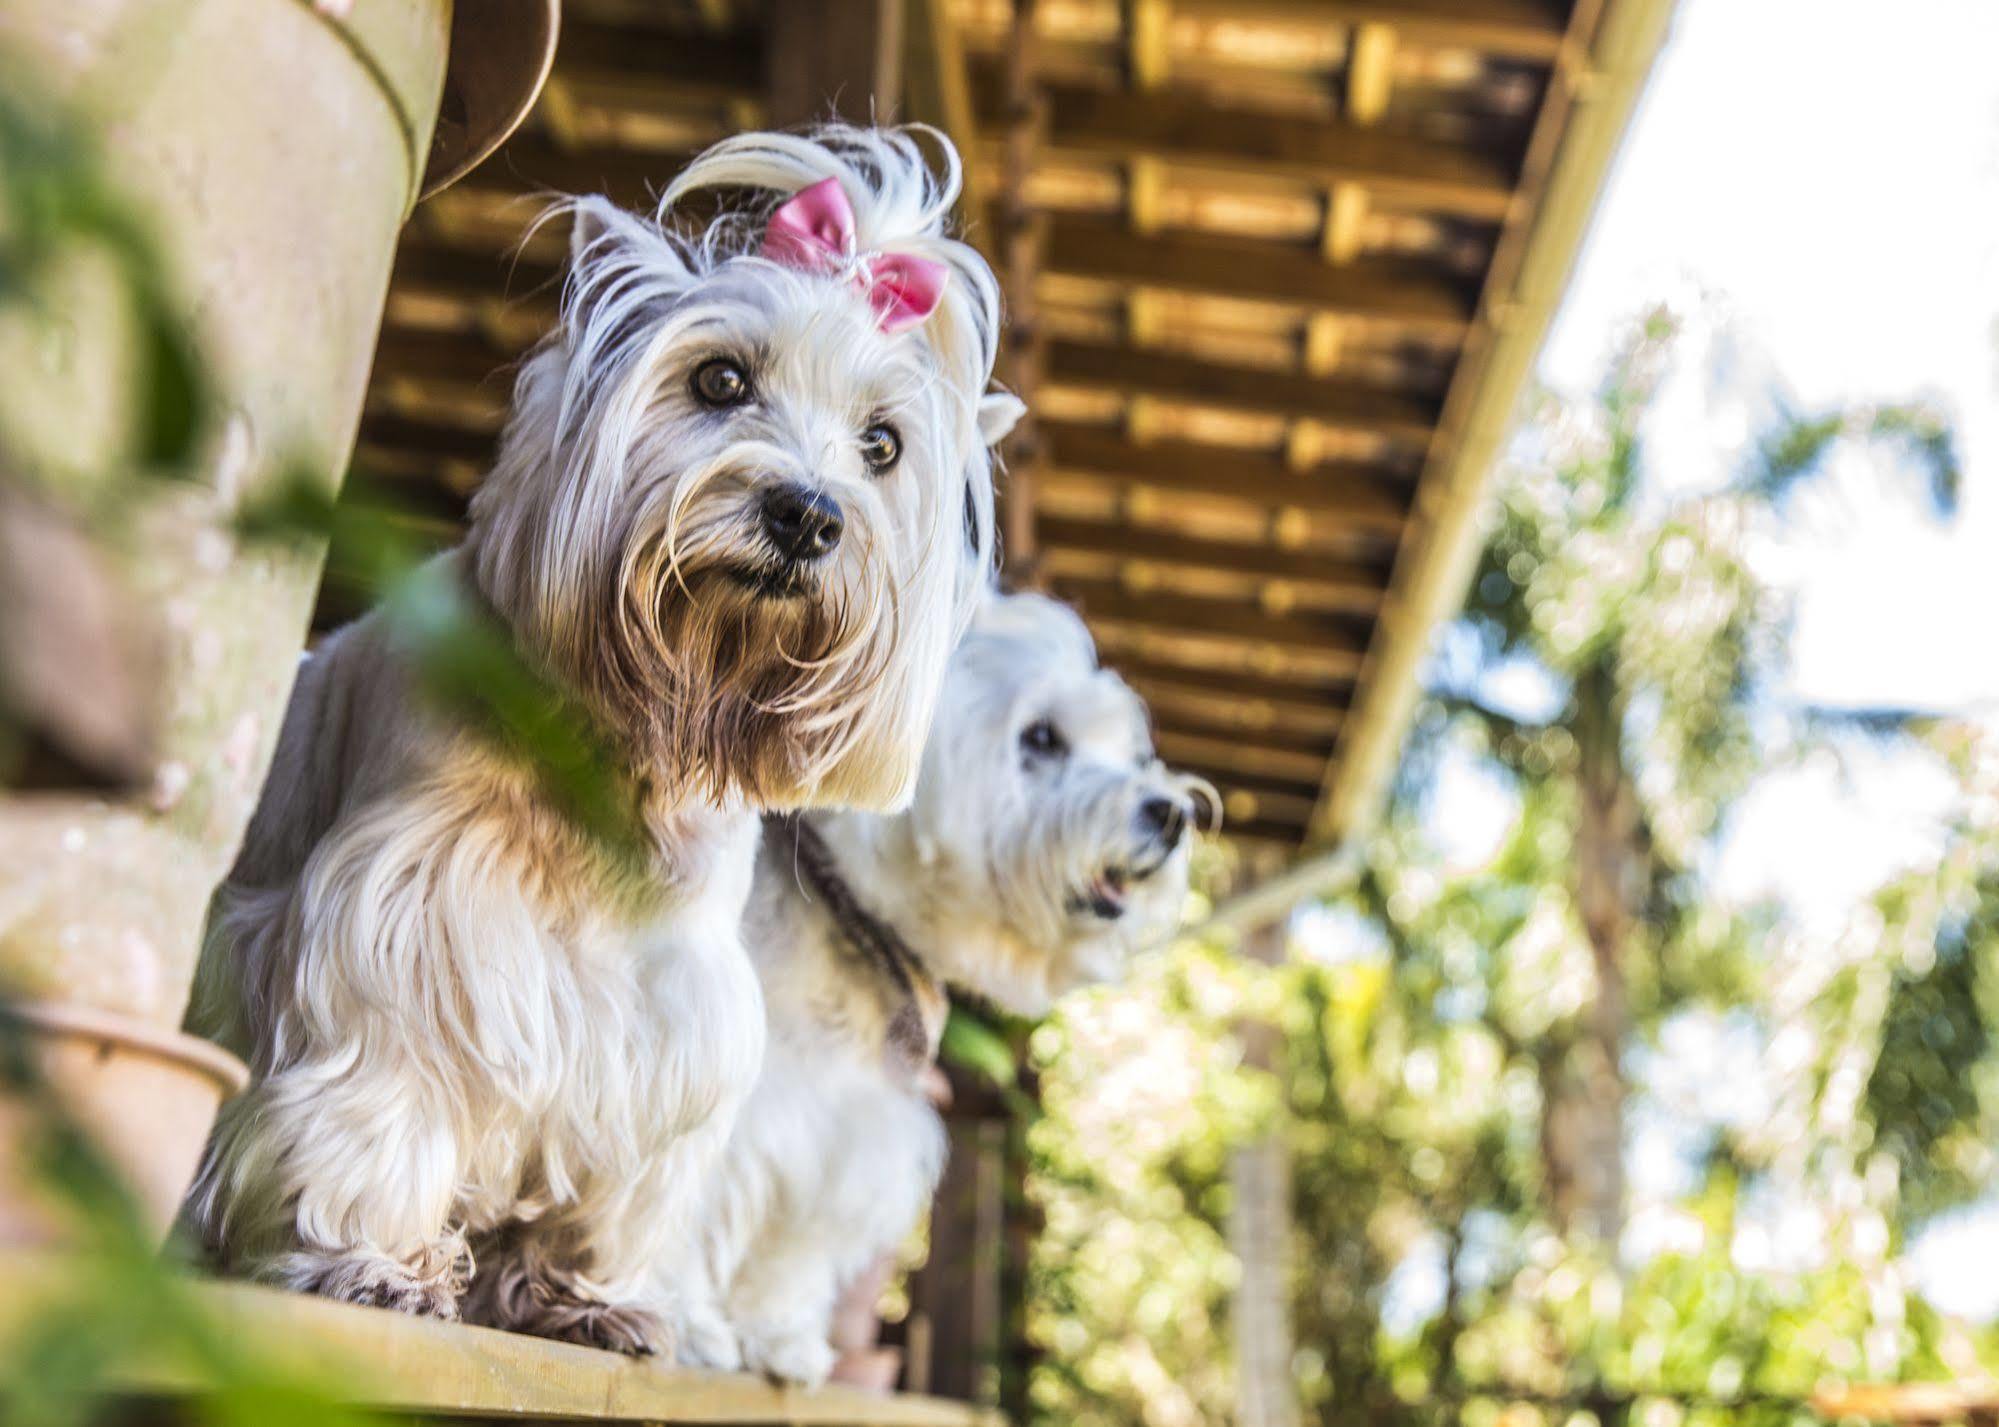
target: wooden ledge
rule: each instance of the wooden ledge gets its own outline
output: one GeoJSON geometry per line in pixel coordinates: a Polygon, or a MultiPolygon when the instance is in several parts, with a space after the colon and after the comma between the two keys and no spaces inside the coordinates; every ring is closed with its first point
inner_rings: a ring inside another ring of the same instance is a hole
{"type": "MultiPolygon", "coordinates": [[[[782,1424],[799,1427],[1005,1427],[997,1412],[958,1402],[908,1395],[879,1395],[837,1386],[814,1390],[779,1387],[755,1376],[676,1369],[591,1349],[488,1329],[429,1320],[236,1282],[195,1281],[187,1285],[199,1311],[210,1314],[214,1331],[283,1370],[296,1370],[316,1384],[332,1383],[348,1405],[425,1416],[706,1424],[782,1424]]],[[[0,1250],[0,1279],[10,1290],[0,1297],[0,1348],[37,1318],[38,1307],[55,1303],[79,1266],[58,1254],[0,1250]]],[[[196,1396],[213,1384],[185,1365],[136,1362],[118,1370],[112,1389],[141,1397],[168,1399],[196,1396]]]]}

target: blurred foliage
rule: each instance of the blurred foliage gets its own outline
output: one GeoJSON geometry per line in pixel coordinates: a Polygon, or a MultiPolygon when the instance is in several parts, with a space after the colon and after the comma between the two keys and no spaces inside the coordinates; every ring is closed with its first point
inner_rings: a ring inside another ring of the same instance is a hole
{"type": "Polygon", "coordinates": [[[1033,1039],[1047,1109],[1031,1140],[1046,1231],[1036,1259],[1030,1327],[1045,1354],[1033,1401],[1046,1423],[1190,1426],[1233,1417],[1229,1157],[1257,1134],[1280,1133],[1292,1166],[1294,1377],[1308,1419],[1330,1424],[1780,1423],[1809,1418],[1802,1400],[1832,1380],[1970,1374],[1992,1344],[1922,1301],[1899,1254],[1926,1218],[1988,1189],[1999,1095],[1993,968],[1999,945],[1999,748],[1922,710],[1801,707],[1786,685],[1791,611],[1760,557],[1789,535],[1820,489],[1859,466],[1948,519],[1960,479],[1949,425],[1921,404],[1803,413],[1756,391],[1710,474],[1657,470],[1651,455],[1662,388],[1692,364],[1678,321],[1654,311],[1631,325],[1599,392],[1583,400],[1540,395],[1500,479],[1490,531],[1462,619],[1443,633],[1390,808],[1359,877],[1293,934],[1314,956],[1269,968],[1193,944],[1144,964],[1129,986],[1071,1000],[1033,1039]],[[1939,860],[1856,897],[1850,922],[1829,944],[1780,904],[1726,897],[1714,877],[1737,806],[1770,769],[1840,761],[1857,741],[1952,772],[1959,799],[1939,860]],[[1454,861],[1438,791],[1469,776],[1493,791],[1508,820],[1490,856],[1454,861]],[[1244,1068],[1243,1026],[1275,1024],[1285,1047],[1274,1073],[1244,1068]]]}
{"type": "Polygon", "coordinates": [[[138,473],[186,474],[194,457],[209,400],[208,381],[149,228],[113,183],[87,134],[69,120],[62,106],[47,102],[36,85],[10,67],[0,66],[0,309],[60,321],[59,314],[39,312],[49,274],[84,251],[108,260],[139,335],[138,368],[133,390],[142,407],[136,421],[138,473]]]}
{"type": "MultiPolygon", "coordinates": [[[[183,1274],[162,1255],[118,1177],[35,1069],[33,1035],[0,1003],[0,1097],[20,1109],[6,1129],[24,1159],[27,1180],[60,1206],[67,1239],[60,1262],[60,1279],[48,1293],[28,1293],[33,1309],[0,1343],[0,1422],[47,1427],[72,1427],[124,1419],[127,1411],[105,1395],[121,1372],[139,1363],[208,1385],[203,1394],[181,1406],[173,1420],[201,1427],[264,1427],[275,1422],[307,1427],[357,1427],[386,1419],[337,1405],[333,1383],[291,1362],[274,1362],[212,1318],[183,1274]]],[[[22,1284],[9,1307],[20,1308],[22,1284]]]]}
{"type": "Polygon", "coordinates": [[[607,731],[550,676],[526,659],[450,558],[430,555],[435,543],[416,527],[394,491],[360,473],[352,473],[337,500],[310,472],[300,471],[268,498],[241,511],[238,527],[246,539],[323,542],[327,549],[325,581],[368,604],[379,606],[416,671],[424,696],[494,739],[536,772],[545,795],[627,869],[640,866],[648,839],[632,782],[623,771],[627,763],[607,731]]]}

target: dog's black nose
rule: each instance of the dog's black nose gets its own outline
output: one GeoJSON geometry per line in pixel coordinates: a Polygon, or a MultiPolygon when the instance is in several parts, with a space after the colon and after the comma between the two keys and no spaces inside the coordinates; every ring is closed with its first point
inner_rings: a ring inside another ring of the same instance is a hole
{"type": "Polygon", "coordinates": [[[1156,835],[1167,849],[1177,847],[1185,832],[1187,821],[1186,812],[1177,801],[1162,797],[1152,797],[1141,804],[1138,813],[1141,823],[1156,835]]]}
{"type": "Polygon", "coordinates": [[[770,490],[761,501],[761,518],[766,537],[779,553],[791,560],[809,562],[822,558],[837,548],[843,532],[844,520],[840,506],[830,497],[795,483],[787,483],[770,490]]]}

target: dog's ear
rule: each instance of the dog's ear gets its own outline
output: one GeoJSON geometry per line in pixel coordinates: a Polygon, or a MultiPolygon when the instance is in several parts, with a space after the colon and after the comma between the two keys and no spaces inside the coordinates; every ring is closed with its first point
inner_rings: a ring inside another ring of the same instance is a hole
{"type": "Polygon", "coordinates": [[[638,339],[672,306],[691,276],[681,251],[656,224],[622,209],[600,194],[565,201],[571,224],[569,267],[563,295],[563,317],[572,350],[588,354],[591,367],[600,373],[622,371],[624,357],[637,349],[638,339]]]}
{"type": "Polygon", "coordinates": [[[571,267],[576,268],[610,257],[620,248],[641,246],[649,235],[646,224],[602,195],[587,195],[566,202],[571,221],[569,257],[571,267]]]}
{"type": "Polygon", "coordinates": [[[995,446],[1007,436],[1026,412],[1025,404],[1012,393],[997,389],[985,394],[980,400],[978,410],[978,427],[981,438],[988,447],[995,446]]]}

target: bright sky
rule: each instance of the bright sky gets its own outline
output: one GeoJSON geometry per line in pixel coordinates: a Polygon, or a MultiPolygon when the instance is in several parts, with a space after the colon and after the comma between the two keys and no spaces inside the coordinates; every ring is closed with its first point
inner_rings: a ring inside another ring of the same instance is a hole
{"type": "MultiPolygon", "coordinates": [[[[1967,472],[1962,510],[1953,526],[1939,528],[1861,473],[1809,507],[1804,537],[1772,563],[1798,594],[1797,694],[1821,701],[1999,709],[1999,639],[1988,628],[1999,595],[1999,171],[1999,0],[1686,0],[1616,168],[1541,366],[1549,384],[1579,390],[1595,384],[1618,321],[1650,302],[1699,292],[1717,300],[1801,405],[1925,396],[1940,400],[1958,423],[1967,472]]],[[[1944,783],[1906,758],[1865,759],[1845,783],[1825,769],[1773,778],[1745,810],[1723,865],[1728,891],[1784,893],[1811,923],[1834,927],[1856,893],[1931,849],[1944,783]]],[[[1999,1209],[1960,1214],[1918,1243],[1910,1256],[1926,1289],[1949,1309],[1988,1316],[1999,1312],[1999,1209]]],[[[1655,447],[1668,481],[1702,479],[1729,438],[1696,405],[1672,405],[1655,447]]],[[[1447,776],[1439,820],[1475,843],[1498,836],[1507,813],[1473,774],[1447,776]]],[[[1672,1177],[1674,1127],[1639,1124],[1633,1169],[1664,1189],[1672,1177]]],[[[1401,1285],[1415,1300],[1429,1298],[1432,1283],[1401,1285]]]]}

